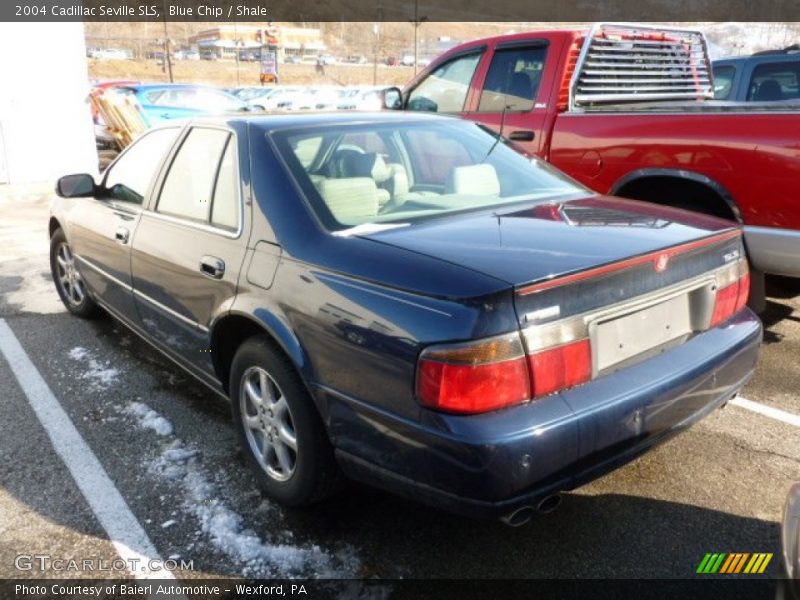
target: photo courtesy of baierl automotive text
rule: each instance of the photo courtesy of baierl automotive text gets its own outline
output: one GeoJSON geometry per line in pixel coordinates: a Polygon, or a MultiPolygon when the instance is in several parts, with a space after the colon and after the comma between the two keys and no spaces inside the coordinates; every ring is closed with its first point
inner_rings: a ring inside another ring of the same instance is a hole
{"type": "Polygon", "coordinates": [[[510,0],[455,7],[439,0],[268,3],[257,0],[43,0],[0,6],[0,598],[223,600],[282,597],[374,600],[434,598],[648,598],[800,600],[800,6],[790,0],[633,3],[625,0],[547,4],[510,0]]]}

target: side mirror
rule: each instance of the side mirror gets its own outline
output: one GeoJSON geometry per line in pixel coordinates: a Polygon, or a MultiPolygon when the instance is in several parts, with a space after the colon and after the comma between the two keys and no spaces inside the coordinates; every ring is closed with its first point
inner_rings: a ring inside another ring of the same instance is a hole
{"type": "Polygon", "coordinates": [[[402,108],[402,93],[400,89],[396,87],[390,87],[381,91],[382,104],[384,108],[391,110],[398,110],[402,108]]]}
{"type": "Polygon", "coordinates": [[[67,198],[90,197],[94,195],[96,190],[96,185],[92,175],[83,173],[85,174],[76,174],[64,176],[57,180],[56,192],[60,197],[67,198]]]}

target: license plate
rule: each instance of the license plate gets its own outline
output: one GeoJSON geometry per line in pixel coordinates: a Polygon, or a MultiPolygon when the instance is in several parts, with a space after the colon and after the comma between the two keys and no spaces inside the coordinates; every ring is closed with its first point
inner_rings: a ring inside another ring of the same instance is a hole
{"type": "Polygon", "coordinates": [[[683,294],[653,306],[619,317],[596,323],[594,329],[593,346],[596,350],[595,359],[595,368],[600,371],[692,332],[688,294],[683,294]]]}

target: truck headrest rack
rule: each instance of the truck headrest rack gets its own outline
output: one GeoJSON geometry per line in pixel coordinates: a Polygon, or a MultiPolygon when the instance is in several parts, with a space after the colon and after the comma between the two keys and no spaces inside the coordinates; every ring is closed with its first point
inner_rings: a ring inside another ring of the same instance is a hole
{"type": "Polygon", "coordinates": [[[698,100],[713,98],[713,75],[705,35],[699,31],[627,24],[599,23],[594,25],[584,40],[570,84],[570,108],[656,100],[698,100]]]}

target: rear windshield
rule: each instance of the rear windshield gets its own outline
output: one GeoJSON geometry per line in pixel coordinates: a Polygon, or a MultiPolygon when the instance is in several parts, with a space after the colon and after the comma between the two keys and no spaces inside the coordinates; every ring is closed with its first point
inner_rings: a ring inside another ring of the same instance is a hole
{"type": "Polygon", "coordinates": [[[339,231],[361,226],[395,226],[448,213],[497,208],[517,203],[590,194],[587,189],[540,161],[523,157],[481,126],[468,121],[445,120],[428,122],[366,123],[315,127],[275,132],[272,137],[290,169],[322,223],[330,230],[339,231]]]}

